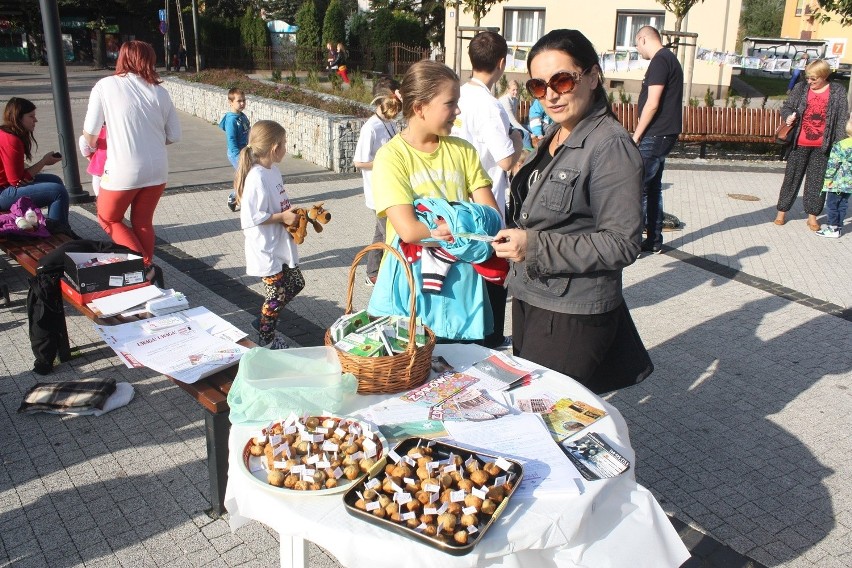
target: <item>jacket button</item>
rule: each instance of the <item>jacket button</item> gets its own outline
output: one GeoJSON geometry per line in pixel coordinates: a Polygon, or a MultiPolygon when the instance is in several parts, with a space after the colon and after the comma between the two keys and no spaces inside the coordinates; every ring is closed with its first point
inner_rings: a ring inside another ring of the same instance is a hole
{"type": "Polygon", "coordinates": [[[526,219],[530,218],[529,217],[528,213],[525,213],[525,212],[521,214],[522,219],[526,220],[526,219]]]}
{"type": "Polygon", "coordinates": [[[566,176],[565,172],[560,172],[558,176],[560,180],[562,180],[566,179],[567,176],[566,176]]]}

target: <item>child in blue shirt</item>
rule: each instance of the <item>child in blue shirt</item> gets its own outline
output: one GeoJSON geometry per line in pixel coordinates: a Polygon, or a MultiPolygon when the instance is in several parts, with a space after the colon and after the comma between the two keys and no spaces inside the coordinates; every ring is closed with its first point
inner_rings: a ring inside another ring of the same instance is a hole
{"type": "MultiPolygon", "coordinates": [[[[244,91],[238,88],[231,88],[228,93],[229,104],[232,110],[224,115],[219,125],[226,133],[227,149],[227,157],[232,166],[236,169],[240,152],[248,143],[250,124],[247,116],[243,113],[246,103],[244,91]]],[[[233,211],[237,211],[239,207],[237,203],[235,190],[228,196],[228,207],[233,211]]]]}

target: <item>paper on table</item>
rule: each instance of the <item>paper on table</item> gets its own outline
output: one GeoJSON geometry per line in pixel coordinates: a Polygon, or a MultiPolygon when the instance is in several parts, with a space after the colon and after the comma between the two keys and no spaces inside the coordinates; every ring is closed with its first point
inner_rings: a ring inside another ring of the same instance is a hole
{"type": "Polygon", "coordinates": [[[549,432],[539,417],[533,414],[520,414],[484,422],[445,422],[445,428],[456,441],[468,447],[518,460],[524,465],[524,477],[521,485],[514,494],[519,497],[540,497],[544,494],[557,492],[566,495],[579,495],[582,487],[582,476],[566,457],[552,439],[549,432]]]}
{"type": "Polygon", "coordinates": [[[107,317],[118,314],[133,307],[163,295],[163,291],[155,286],[144,286],[139,288],[101,298],[96,299],[92,302],[103,317],[107,317]]]}
{"type": "MultiPolygon", "coordinates": [[[[220,339],[236,342],[247,335],[219,316],[202,306],[185,311],[156,318],[151,318],[143,321],[148,322],[156,321],[162,318],[181,317],[187,322],[193,322],[195,326],[220,339]]],[[[129,368],[140,368],[144,366],[133,357],[124,347],[126,343],[149,335],[143,328],[140,320],[128,323],[111,326],[94,325],[95,329],[101,337],[116,353],[121,361],[129,368]]]]}
{"type": "Polygon", "coordinates": [[[426,420],[429,412],[429,407],[418,405],[408,403],[398,399],[392,399],[372,406],[365,409],[364,413],[367,418],[378,425],[406,423],[421,420],[426,420]]]}

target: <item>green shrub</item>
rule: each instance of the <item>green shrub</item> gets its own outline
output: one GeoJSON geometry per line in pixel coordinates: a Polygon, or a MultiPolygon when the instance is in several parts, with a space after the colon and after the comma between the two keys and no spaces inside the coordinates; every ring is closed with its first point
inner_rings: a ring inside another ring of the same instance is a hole
{"type": "Polygon", "coordinates": [[[688,106],[693,107],[698,107],[699,105],[699,99],[695,97],[690,97],[688,102],[688,106]]]}
{"type": "Polygon", "coordinates": [[[340,91],[342,87],[342,79],[337,73],[329,74],[329,80],[333,91],[340,91]]]}
{"type": "Polygon", "coordinates": [[[317,53],[321,46],[321,27],[315,5],[313,1],[305,1],[297,12],[295,23],[299,27],[296,33],[297,53],[297,66],[302,69],[313,69],[318,61],[316,59],[317,53]]]}
{"type": "Polygon", "coordinates": [[[322,37],[322,44],[330,42],[335,45],[339,42],[343,43],[345,40],[345,16],[339,0],[331,0],[325,13],[323,22],[322,37]]]}
{"type": "Polygon", "coordinates": [[[317,76],[314,70],[310,69],[308,72],[305,82],[305,86],[310,89],[315,90],[319,88],[319,81],[317,76]]]}
{"type": "Polygon", "coordinates": [[[633,96],[628,93],[626,93],[624,89],[620,87],[618,92],[620,101],[622,103],[628,104],[632,102],[632,97],[633,96]]]}
{"type": "Polygon", "coordinates": [[[277,82],[281,82],[282,77],[282,73],[281,70],[276,69],[271,71],[271,80],[277,82]]]}
{"type": "Polygon", "coordinates": [[[704,96],[704,101],[706,106],[711,108],[714,107],[715,101],[715,99],[709,87],[708,87],[704,96]]]}
{"type": "Polygon", "coordinates": [[[289,85],[296,87],[300,86],[300,82],[299,79],[296,74],[295,69],[291,69],[291,73],[288,77],[286,81],[289,85]]]}

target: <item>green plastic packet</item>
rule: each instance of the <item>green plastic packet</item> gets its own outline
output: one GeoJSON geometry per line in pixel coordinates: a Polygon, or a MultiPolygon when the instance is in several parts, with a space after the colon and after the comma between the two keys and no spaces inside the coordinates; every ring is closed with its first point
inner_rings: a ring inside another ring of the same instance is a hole
{"type": "Polygon", "coordinates": [[[351,373],[341,373],[340,363],[334,350],[326,347],[312,347],[282,350],[252,349],[241,358],[238,371],[227,398],[230,409],[230,420],[232,424],[267,422],[286,417],[292,412],[298,415],[321,415],[323,411],[337,412],[356,396],[357,379],[351,373]]]}

